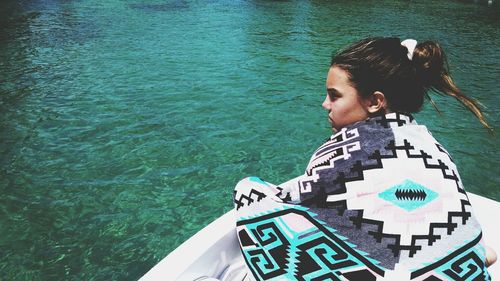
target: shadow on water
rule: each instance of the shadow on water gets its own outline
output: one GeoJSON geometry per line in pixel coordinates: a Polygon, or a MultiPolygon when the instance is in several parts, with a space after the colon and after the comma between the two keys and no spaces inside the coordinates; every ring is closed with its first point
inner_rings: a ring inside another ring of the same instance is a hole
{"type": "Polygon", "coordinates": [[[27,96],[35,94],[42,99],[46,93],[37,90],[37,85],[45,83],[53,76],[54,68],[60,68],[62,57],[68,47],[85,45],[85,43],[100,38],[101,29],[93,22],[89,21],[85,17],[77,13],[72,5],[74,1],[15,1],[7,0],[2,2],[0,10],[0,59],[2,63],[0,69],[0,112],[5,113],[17,103],[27,96]]]}
{"type": "Polygon", "coordinates": [[[474,13],[472,16],[476,22],[476,20],[481,21],[485,23],[490,24],[500,25],[500,0],[453,0],[459,3],[463,3],[467,4],[474,13]]]}
{"type": "Polygon", "coordinates": [[[169,11],[180,11],[189,9],[189,5],[187,1],[183,0],[172,0],[174,1],[170,1],[162,3],[150,3],[146,2],[130,4],[129,5],[132,9],[145,10],[143,11],[153,12],[158,11],[162,12],[169,11]]]}
{"type": "Polygon", "coordinates": [[[498,0],[455,0],[455,1],[463,3],[468,3],[472,4],[485,6],[489,6],[493,8],[498,7],[498,0]]]}

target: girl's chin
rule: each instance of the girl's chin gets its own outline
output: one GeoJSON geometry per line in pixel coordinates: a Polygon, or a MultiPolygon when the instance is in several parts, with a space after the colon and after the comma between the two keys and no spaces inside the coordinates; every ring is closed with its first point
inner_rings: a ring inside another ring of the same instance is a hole
{"type": "Polygon", "coordinates": [[[335,127],[333,120],[329,117],[328,116],[328,121],[332,129],[333,133],[336,133],[340,130],[336,128],[335,127]]]}

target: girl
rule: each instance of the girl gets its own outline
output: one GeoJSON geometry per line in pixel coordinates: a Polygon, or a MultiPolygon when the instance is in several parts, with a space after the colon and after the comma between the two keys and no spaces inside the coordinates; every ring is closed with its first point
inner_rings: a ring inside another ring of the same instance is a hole
{"type": "Polygon", "coordinates": [[[472,209],[455,165],[447,151],[434,139],[425,126],[417,124],[411,114],[418,111],[422,106],[428,90],[433,89],[457,99],[473,112],[484,126],[489,127],[475,101],[466,96],[456,87],[448,73],[445,56],[439,45],[429,41],[418,44],[414,39],[401,42],[398,38],[370,38],[354,44],[333,57],[326,81],[327,94],[323,104],[335,133],[313,154],[304,174],[279,186],[272,185],[255,177],[243,179],[235,188],[234,201],[237,214],[237,231],[243,255],[254,279],[262,280],[490,280],[485,264],[486,251],[482,242],[481,229],[472,213],[472,209]]]}

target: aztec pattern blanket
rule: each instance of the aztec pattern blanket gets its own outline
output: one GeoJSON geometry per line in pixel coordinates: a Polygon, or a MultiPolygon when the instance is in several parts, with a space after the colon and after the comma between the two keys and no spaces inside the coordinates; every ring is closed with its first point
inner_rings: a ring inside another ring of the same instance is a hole
{"type": "Polygon", "coordinates": [[[247,178],[239,182],[235,189],[234,200],[237,217],[237,231],[241,249],[249,269],[256,280],[491,280],[484,264],[485,254],[480,226],[474,217],[455,164],[448,153],[431,135],[425,126],[418,125],[410,115],[392,113],[353,124],[333,135],[315,151],[304,174],[281,185],[277,186],[255,177],[247,178]]]}

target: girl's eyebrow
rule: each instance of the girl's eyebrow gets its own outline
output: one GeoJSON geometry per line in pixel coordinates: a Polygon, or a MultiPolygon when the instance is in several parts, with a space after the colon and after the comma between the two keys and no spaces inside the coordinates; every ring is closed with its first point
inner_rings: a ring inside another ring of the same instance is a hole
{"type": "Polygon", "coordinates": [[[333,88],[327,88],[327,91],[329,95],[337,94],[341,94],[337,89],[333,88]]]}

